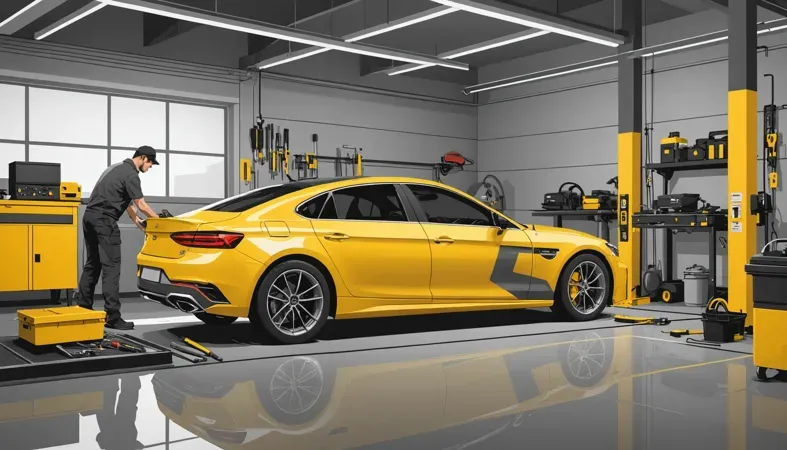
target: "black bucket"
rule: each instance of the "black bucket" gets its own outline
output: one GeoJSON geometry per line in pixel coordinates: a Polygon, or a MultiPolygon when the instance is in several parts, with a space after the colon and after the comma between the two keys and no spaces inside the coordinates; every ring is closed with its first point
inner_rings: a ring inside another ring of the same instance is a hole
{"type": "Polygon", "coordinates": [[[745,322],[747,314],[743,313],[710,311],[702,313],[702,318],[704,333],[704,341],[725,343],[735,341],[735,335],[744,335],[745,331],[745,322]]]}

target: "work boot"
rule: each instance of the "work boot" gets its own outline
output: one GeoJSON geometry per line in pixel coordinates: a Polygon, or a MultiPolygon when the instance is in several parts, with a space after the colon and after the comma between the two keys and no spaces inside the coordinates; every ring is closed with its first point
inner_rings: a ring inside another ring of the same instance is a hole
{"type": "Polygon", "coordinates": [[[134,322],[127,322],[121,318],[106,322],[106,327],[119,330],[130,330],[134,329],[134,322]]]}

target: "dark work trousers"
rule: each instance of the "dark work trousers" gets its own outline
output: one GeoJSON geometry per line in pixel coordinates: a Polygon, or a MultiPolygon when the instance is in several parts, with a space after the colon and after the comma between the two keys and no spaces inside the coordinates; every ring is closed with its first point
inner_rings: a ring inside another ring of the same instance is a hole
{"type": "Polygon", "coordinates": [[[104,408],[96,414],[99,431],[96,437],[96,441],[101,449],[110,450],[123,450],[142,449],[143,445],[139,443],[136,423],[139,395],[141,387],[141,380],[139,375],[122,375],[118,378],[108,377],[100,377],[95,380],[96,388],[103,388],[104,408]]]}
{"type": "Polygon", "coordinates": [[[121,266],[121,237],[119,227],[114,219],[99,212],[87,210],[83,218],[83,232],[87,256],[79,284],[78,304],[83,307],[92,309],[94,291],[100,275],[102,279],[102,293],[104,300],[108,324],[120,318],[119,285],[121,266]]]}

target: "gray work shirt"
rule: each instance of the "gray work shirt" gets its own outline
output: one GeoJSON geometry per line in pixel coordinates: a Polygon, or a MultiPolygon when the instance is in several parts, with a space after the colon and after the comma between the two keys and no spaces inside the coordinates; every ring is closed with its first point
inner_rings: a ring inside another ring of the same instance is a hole
{"type": "Polygon", "coordinates": [[[117,221],[133,199],[143,198],[139,171],[131,159],[126,159],[122,162],[112,165],[105,170],[97,182],[91,194],[86,211],[99,212],[112,218],[117,221]]]}

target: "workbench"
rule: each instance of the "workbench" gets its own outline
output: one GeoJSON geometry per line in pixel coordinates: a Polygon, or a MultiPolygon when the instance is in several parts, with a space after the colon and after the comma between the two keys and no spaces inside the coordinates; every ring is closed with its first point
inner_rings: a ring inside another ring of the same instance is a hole
{"type": "Polygon", "coordinates": [[[647,212],[635,213],[632,217],[632,227],[637,228],[662,229],[667,230],[665,242],[667,255],[664,267],[665,281],[673,280],[673,270],[674,252],[672,230],[690,233],[697,232],[708,232],[709,262],[708,294],[714,297],[720,295],[716,282],[717,273],[716,268],[716,248],[717,232],[727,230],[727,215],[726,210],[719,210],[715,212],[705,213],[700,212],[690,213],[677,213],[671,212],[665,213],[647,212]]]}
{"type": "Polygon", "coordinates": [[[0,260],[0,292],[49,291],[52,298],[59,297],[61,290],[77,290],[78,283],[78,201],[46,201],[0,200],[0,235],[3,239],[3,254],[0,260]]]}
{"type": "Polygon", "coordinates": [[[617,219],[617,212],[613,210],[587,210],[580,209],[576,210],[543,210],[533,211],[532,215],[536,217],[550,216],[553,217],[553,226],[563,228],[563,218],[579,220],[595,221],[598,225],[597,236],[609,242],[610,238],[609,222],[617,219]]]}

